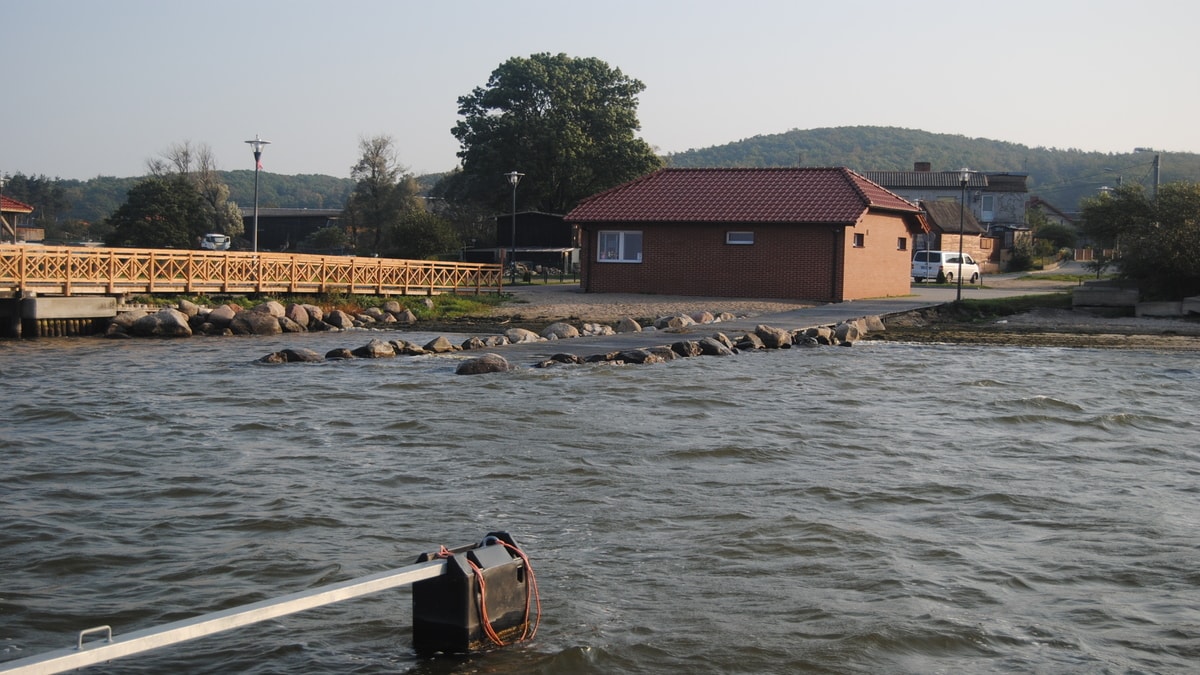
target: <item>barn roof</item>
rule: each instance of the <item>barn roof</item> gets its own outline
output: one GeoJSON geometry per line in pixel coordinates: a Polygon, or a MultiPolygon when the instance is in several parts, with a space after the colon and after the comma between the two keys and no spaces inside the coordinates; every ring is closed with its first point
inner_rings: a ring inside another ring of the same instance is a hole
{"type": "Polygon", "coordinates": [[[869,209],[919,215],[917,206],[846,168],[830,168],[709,168],[701,169],[667,168],[587,198],[565,217],[571,223],[604,222],[707,222],[855,224],[869,209]]]}

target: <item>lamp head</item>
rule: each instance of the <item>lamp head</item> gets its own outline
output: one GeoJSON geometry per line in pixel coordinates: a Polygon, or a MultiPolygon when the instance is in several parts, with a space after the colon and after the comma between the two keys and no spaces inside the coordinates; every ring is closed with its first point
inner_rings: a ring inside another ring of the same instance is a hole
{"type": "Polygon", "coordinates": [[[271,142],[261,139],[257,133],[255,139],[244,141],[248,144],[251,144],[254,154],[257,155],[261,153],[265,145],[269,144],[271,142]]]}
{"type": "Polygon", "coordinates": [[[972,172],[970,169],[963,167],[965,168],[960,169],[960,173],[959,177],[960,179],[960,183],[965,186],[968,181],[969,183],[970,176],[972,172]]]}
{"type": "Polygon", "coordinates": [[[525,174],[517,172],[515,170],[504,175],[507,177],[508,181],[513,188],[516,188],[521,179],[525,174]]]}

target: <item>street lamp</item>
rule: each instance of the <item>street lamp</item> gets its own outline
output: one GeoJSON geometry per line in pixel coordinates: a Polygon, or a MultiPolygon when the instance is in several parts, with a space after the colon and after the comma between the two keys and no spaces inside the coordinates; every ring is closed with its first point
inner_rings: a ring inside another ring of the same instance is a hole
{"type": "Polygon", "coordinates": [[[505,174],[512,188],[512,205],[511,228],[511,243],[510,254],[511,260],[508,261],[512,267],[515,276],[515,243],[516,221],[516,189],[521,179],[525,174],[514,171],[505,174]]]}
{"type": "Polygon", "coordinates": [[[1133,152],[1154,152],[1153,169],[1153,178],[1154,182],[1153,199],[1157,204],[1158,189],[1160,184],[1161,160],[1161,154],[1159,151],[1149,147],[1136,147],[1133,152]]]}
{"type": "Polygon", "coordinates": [[[971,172],[969,169],[964,167],[960,171],[959,177],[961,193],[960,198],[960,218],[959,231],[958,270],[956,278],[957,287],[956,294],[956,302],[961,301],[963,260],[963,248],[966,188],[971,172]]]}
{"type": "MultiPolygon", "coordinates": [[[[4,175],[0,173],[0,224],[1,224],[6,223],[3,216],[3,189],[6,183],[6,179],[4,175]]],[[[15,245],[17,241],[15,226],[14,223],[12,230],[13,244],[15,245]]],[[[3,226],[0,225],[0,243],[3,243],[2,234],[3,226]]]]}
{"type": "Polygon", "coordinates": [[[253,251],[257,253],[258,243],[258,204],[259,176],[262,166],[261,157],[264,146],[271,142],[263,140],[256,134],[255,139],[244,141],[252,146],[255,163],[254,200],[253,209],[253,251]]]}

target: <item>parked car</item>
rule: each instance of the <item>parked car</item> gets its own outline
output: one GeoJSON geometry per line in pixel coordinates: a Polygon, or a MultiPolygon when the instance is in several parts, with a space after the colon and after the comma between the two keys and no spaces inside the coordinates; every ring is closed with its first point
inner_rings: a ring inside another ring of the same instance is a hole
{"type": "Polygon", "coordinates": [[[205,234],[201,241],[201,248],[207,250],[222,251],[230,249],[231,243],[230,237],[226,235],[214,233],[205,234]]]}
{"type": "MultiPolygon", "coordinates": [[[[915,282],[921,282],[927,279],[937,279],[939,271],[943,273],[947,282],[954,282],[959,272],[959,253],[951,251],[938,251],[928,250],[915,252],[912,263],[911,275],[915,282]]],[[[979,282],[981,274],[978,264],[967,254],[962,254],[961,270],[963,279],[973,284],[979,282]]]]}

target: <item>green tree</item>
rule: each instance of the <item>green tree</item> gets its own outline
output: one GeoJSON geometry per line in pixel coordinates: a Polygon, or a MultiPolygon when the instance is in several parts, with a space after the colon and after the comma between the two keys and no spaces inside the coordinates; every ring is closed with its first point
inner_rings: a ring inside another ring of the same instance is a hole
{"type": "Polygon", "coordinates": [[[564,213],[590,195],[658,169],[662,163],[650,146],[634,134],[640,127],[637,116],[637,97],[646,86],[598,59],[539,53],[527,58],[513,57],[493,71],[486,85],[458,99],[460,120],[451,131],[461,146],[462,171],[449,177],[448,196],[477,203],[502,212],[511,209],[512,188],[502,175],[514,170],[526,174],[517,191],[518,208],[564,213]]]}
{"type": "Polygon", "coordinates": [[[1150,199],[1138,185],[1121,186],[1111,193],[1085,200],[1083,204],[1083,216],[1086,233],[1103,246],[1117,247],[1120,276],[1138,281],[1143,294],[1152,298],[1177,298],[1200,294],[1200,183],[1186,182],[1172,182],[1159,187],[1157,201],[1150,199]]]}
{"type": "Polygon", "coordinates": [[[178,175],[164,178],[156,177],[148,178],[137,184],[129,191],[127,199],[105,223],[112,229],[105,239],[106,245],[157,248],[195,248],[210,224],[204,210],[201,196],[186,178],[178,175]]]}
{"type": "Polygon", "coordinates": [[[387,237],[388,244],[384,254],[390,257],[414,259],[430,259],[456,252],[461,245],[460,240],[448,220],[434,214],[421,210],[411,210],[406,212],[390,230],[387,237]]]}
{"type": "Polygon", "coordinates": [[[355,182],[355,187],[347,200],[342,219],[349,231],[352,245],[362,253],[378,255],[381,251],[385,233],[396,228],[405,214],[417,208],[415,180],[397,161],[393,138],[383,135],[360,140],[361,157],[351,170],[351,177],[355,182]]]}
{"type": "Polygon", "coordinates": [[[203,143],[193,146],[189,140],[173,145],[160,155],[147,161],[149,175],[166,178],[177,175],[186,179],[200,195],[205,216],[210,224],[206,231],[225,234],[235,237],[244,233],[244,225],[238,205],[230,200],[230,189],[221,178],[211,148],[203,143]]]}

